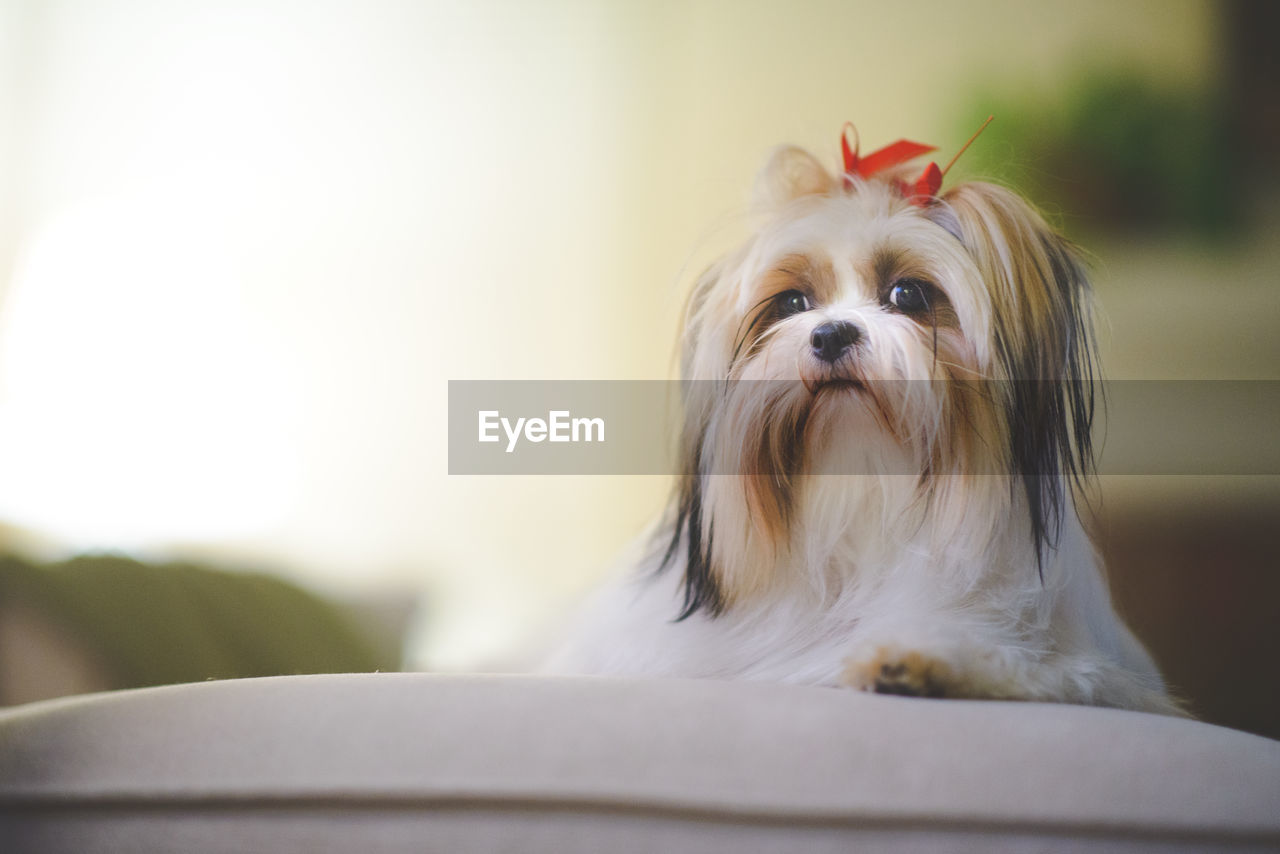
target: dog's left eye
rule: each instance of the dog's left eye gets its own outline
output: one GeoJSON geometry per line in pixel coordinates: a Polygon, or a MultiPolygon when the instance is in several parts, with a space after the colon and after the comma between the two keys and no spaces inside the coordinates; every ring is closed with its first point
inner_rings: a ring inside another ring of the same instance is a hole
{"type": "Polygon", "coordinates": [[[775,299],[781,316],[786,317],[806,311],[812,307],[808,298],[800,291],[791,290],[781,293],[775,299]]]}
{"type": "Polygon", "coordinates": [[[913,313],[926,310],[929,306],[926,292],[929,287],[928,283],[919,280],[905,279],[894,284],[887,295],[887,302],[900,311],[907,313],[913,313]]]}

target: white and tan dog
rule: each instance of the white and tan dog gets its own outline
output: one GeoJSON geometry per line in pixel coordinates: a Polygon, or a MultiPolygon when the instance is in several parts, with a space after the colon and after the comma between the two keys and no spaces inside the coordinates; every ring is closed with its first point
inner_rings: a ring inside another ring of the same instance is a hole
{"type": "Polygon", "coordinates": [[[752,238],[701,277],[688,304],[682,361],[686,382],[683,476],[666,518],[626,579],[600,593],[546,671],[768,680],[921,696],[1056,701],[1179,713],[1150,657],[1114,612],[1095,551],[1075,512],[1076,495],[1091,473],[1095,374],[1088,285],[1074,250],[1020,197],[995,185],[968,182],[940,194],[941,173],[934,164],[912,185],[898,166],[926,148],[902,151],[870,168],[845,146],[845,174],[836,177],[802,149],[782,148],[769,160],[756,185],[763,222],[752,238]]]}

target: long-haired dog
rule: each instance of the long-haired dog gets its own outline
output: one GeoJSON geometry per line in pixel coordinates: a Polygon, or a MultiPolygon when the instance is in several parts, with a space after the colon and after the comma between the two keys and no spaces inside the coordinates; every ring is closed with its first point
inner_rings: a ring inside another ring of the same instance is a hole
{"type": "Polygon", "coordinates": [[[1018,195],[988,183],[966,183],[939,194],[941,175],[934,164],[912,185],[896,163],[869,168],[845,147],[845,174],[836,177],[800,148],[779,148],[756,181],[762,224],[748,241],[701,276],[689,302],[683,339],[685,472],[660,529],[628,579],[601,592],[563,648],[545,666],[550,671],[772,680],[919,696],[1057,701],[1179,713],[1151,659],[1114,611],[1094,549],[1076,513],[1076,498],[1091,474],[1095,371],[1089,288],[1074,250],[1018,195]]]}

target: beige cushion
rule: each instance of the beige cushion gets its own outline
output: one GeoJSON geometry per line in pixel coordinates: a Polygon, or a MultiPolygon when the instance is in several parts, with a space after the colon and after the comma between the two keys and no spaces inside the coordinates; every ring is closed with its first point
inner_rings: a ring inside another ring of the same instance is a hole
{"type": "Polygon", "coordinates": [[[1201,723],[1112,710],[1052,705],[924,700],[767,684],[408,674],[370,674],[234,680],[102,694],[35,704],[0,713],[0,840],[4,851],[79,852],[315,852],[486,851],[540,852],[721,851],[1215,851],[1280,849],[1280,743],[1201,723]]]}

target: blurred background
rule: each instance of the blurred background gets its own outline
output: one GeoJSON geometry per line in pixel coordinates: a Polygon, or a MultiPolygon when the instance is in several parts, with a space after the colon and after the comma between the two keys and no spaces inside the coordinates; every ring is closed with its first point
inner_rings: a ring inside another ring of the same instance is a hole
{"type": "MultiPolygon", "coordinates": [[[[689,261],[734,225],[756,170],[774,144],[798,142],[837,164],[841,123],[856,121],[866,151],[901,137],[937,144],[948,158],[990,112],[998,118],[956,170],[1018,185],[1093,254],[1104,317],[1103,370],[1116,379],[1280,380],[1277,169],[1280,135],[1273,3],[1182,0],[981,1],[900,3],[436,0],[0,0],[0,551],[0,701],[11,703],[79,690],[225,676],[332,669],[465,668],[501,660],[561,615],[663,505],[664,477],[449,477],[445,433],[448,380],[668,378],[689,261]]],[[[1208,719],[1280,737],[1279,485],[1277,477],[1105,477],[1097,525],[1121,606],[1199,713],[1208,719]]]]}

